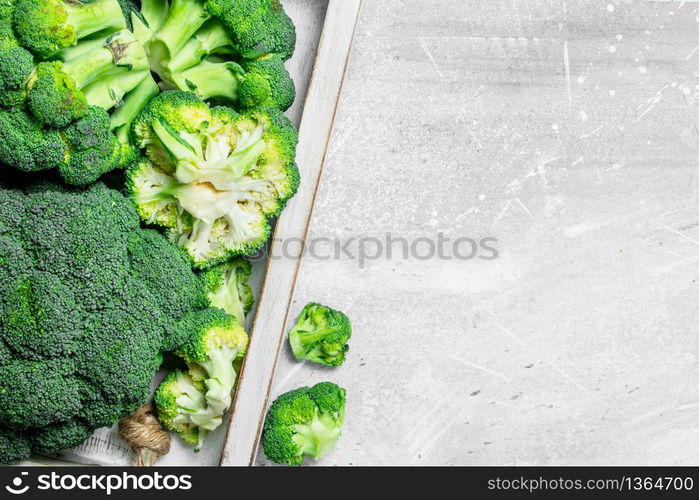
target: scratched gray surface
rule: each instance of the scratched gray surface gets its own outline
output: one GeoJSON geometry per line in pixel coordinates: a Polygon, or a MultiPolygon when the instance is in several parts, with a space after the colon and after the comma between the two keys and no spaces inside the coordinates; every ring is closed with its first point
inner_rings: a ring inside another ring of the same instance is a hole
{"type": "Polygon", "coordinates": [[[295,363],[284,348],[278,367],[273,394],[323,380],[337,381],[349,390],[346,429],[336,451],[320,464],[699,464],[698,268],[699,264],[699,133],[697,126],[699,83],[699,4],[691,2],[536,0],[411,1],[365,0],[312,223],[312,237],[402,236],[497,237],[497,260],[379,259],[360,268],[356,260],[304,258],[292,307],[295,315],[308,300],[324,302],[347,311],[354,323],[354,335],[346,364],[337,370],[295,363]]]}

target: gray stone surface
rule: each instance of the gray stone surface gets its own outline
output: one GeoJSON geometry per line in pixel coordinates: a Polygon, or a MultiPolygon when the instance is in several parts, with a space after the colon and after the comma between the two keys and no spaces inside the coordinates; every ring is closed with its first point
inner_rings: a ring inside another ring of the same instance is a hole
{"type": "Polygon", "coordinates": [[[273,394],[325,379],[348,388],[348,419],[338,449],[320,464],[699,464],[699,339],[697,332],[699,233],[697,100],[699,93],[699,6],[696,2],[545,0],[435,1],[365,0],[312,223],[312,237],[341,238],[393,235],[413,240],[420,237],[496,237],[497,260],[382,259],[359,265],[357,260],[304,258],[292,307],[295,314],[309,301],[319,301],[346,311],[353,321],[354,335],[346,364],[336,370],[294,362],[285,345],[277,371],[273,394]]]}

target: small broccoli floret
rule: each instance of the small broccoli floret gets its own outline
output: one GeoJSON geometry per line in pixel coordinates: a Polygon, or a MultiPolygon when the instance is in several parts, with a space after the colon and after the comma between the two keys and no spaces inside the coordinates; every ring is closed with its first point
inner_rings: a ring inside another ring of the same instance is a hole
{"type": "Polygon", "coordinates": [[[292,105],[296,95],[294,83],[284,65],[284,61],[279,55],[269,54],[254,60],[242,61],[241,66],[245,71],[246,77],[239,87],[239,103],[244,108],[251,108],[263,106],[269,106],[285,110],[292,105]]]}
{"type": "Polygon", "coordinates": [[[128,171],[127,186],[143,220],[170,228],[170,238],[188,251],[196,267],[207,267],[235,256],[253,253],[263,245],[270,232],[269,217],[278,215],[287,200],[295,193],[299,180],[294,158],[297,137],[293,126],[280,111],[272,109],[253,111],[238,115],[228,108],[210,108],[190,93],[172,91],[165,92],[154,98],[134,122],[133,129],[136,139],[148,158],[128,171]]]}
{"type": "MultiPolygon", "coordinates": [[[[31,73],[33,69],[33,56],[26,50],[18,45],[11,30],[0,27],[0,107],[9,108],[22,105],[26,97],[26,92],[24,88],[24,84],[31,73]]],[[[0,25],[8,26],[8,22],[0,21],[0,25]]]]}
{"type": "Polygon", "coordinates": [[[206,400],[204,394],[206,389],[203,383],[194,379],[187,373],[180,370],[174,370],[167,375],[157,389],[154,398],[158,414],[159,421],[168,429],[174,431],[188,444],[200,448],[208,431],[203,425],[215,429],[221,422],[221,418],[212,415],[207,419],[206,400]]]}
{"type": "Polygon", "coordinates": [[[63,71],[63,65],[59,62],[40,62],[28,82],[28,106],[33,115],[42,123],[57,128],[65,127],[70,122],[84,115],[87,110],[87,102],[85,97],[71,77],[63,71]]]}
{"type": "Polygon", "coordinates": [[[309,303],[304,308],[299,316],[296,324],[289,334],[289,342],[295,357],[299,360],[307,360],[329,366],[339,366],[344,362],[346,353],[350,348],[347,344],[352,332],[350,320],[344,313],[316,303],[309,303]]]}
{"type": "Polygon", "coordinates": [[[186,443],[195,445],[196,450],[200,448],[207,433],[221,425],[223,416],[230,406],[236,378],[235,363],[244,356],[248,341],[247,334],[234,318],[219,309],[209,309],[202,312],[191,313],[182,320],[178,326],[184,343],[175,353],[182,357],[188,365],[188,372],[175,370],[166,377],[156,391],[155,400],[160,420],[168,428],[176,431],[186,443]]]}
{"type": "Polygon", "coordinates": [[[175,353],[185,360],[193,377],[204,382],[207,389],[205,395],[208,408],[220,416],[230,407],[232,400],[231,396],[236,378],[236,373],[233,367],[234,360],[244,357],[248,342],[248,337],[243,327],[238,324],[235,318],[218,309],[209,309],[202,312],[191,313],[180,322],[179,329],[189,337],[175,353]]]}
{"type": "Polygon", "coordinates": [[[333,450],[341,434],[345,411],[345,390],[330,382],[323,382],[311,387],[303,387],[283,394],[276,399],[269,408],[264,425],[263,448],[267,457],[276,463],[292,465],[300,465],[307,456],[317,460],[333,450]]]}
{"type": "Polygon", "coordinates": [[[210,268],[201,275],[203,279],[208,292],[208,298],[212,307],[216,307],[235,317],[239,325],[245,326],[245,316],[252,306],[254,298],[248,282],[252,268],[250,262],[242,258],[237,258],[227,263],[210,268]]]}
{"type": "Polygon", "coordinates": [[[231,0],[208,0],[205,5],[208,12],[219,19],[232,35],[235,52],[245,58],[253,59],[269,53],[279,54],[286,60],[293,55],[296,39],[296,34],[294,24],[285,12],[279,0],[251,0],[243,2],[231,0]]]}
{"type": "Polygon", "coordinates": [[[66,152],[66,147],[60,136],[59,132],[53,129],[44,128],[38,121],[24,111],[17,109],[8,110],[0,109],[0,157],[3,163],[17,169],[27,172],[50,169],[60,164],[65,160],[66,152]]]}
{"type": "Polygon", "coordinates": [[[42,58],[50,57],[63,48],[75,46],[79,40],[89,35],[108,29],[118,30],[126,28],[126,22],[120,5],[117,0],[96,0],[89,3],[65,2],[61,0],[16,0],[14,12],[14,25],[17,35],[23,46],[42,58]]]}

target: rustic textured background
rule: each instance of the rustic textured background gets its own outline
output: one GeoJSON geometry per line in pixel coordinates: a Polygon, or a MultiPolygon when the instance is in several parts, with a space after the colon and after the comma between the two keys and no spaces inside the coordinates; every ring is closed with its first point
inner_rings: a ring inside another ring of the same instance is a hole
{"type": "Polygon", "coordinates": [[[357,32],[312,223],[312,237],[346,238],[392,234],[396,237],[496,237],[497,260],[383,259],[367,262],[363,269],[354,259],[304,259],[292,308],[295,315],[307,301],[320,301],[348,312],[355,325],[347,364],[335,370],[297,363],[283,350],[272,395],[321,380],[333,380],[348,388],[348,418],[339,447],[321,464],[699,464],[699,339],[697,332],[699,233],[697,101],[699,90],[699,6],[696,2],[609,0],[364,0],[357,32]]]}

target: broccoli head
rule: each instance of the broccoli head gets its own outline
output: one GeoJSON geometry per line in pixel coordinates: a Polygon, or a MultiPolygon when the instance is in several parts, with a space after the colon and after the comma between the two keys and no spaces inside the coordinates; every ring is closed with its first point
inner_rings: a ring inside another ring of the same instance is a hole
{"type": "Polygon", "coordinates": [[[307,360],[329,366],[339,366],[344,362],[346,353],[349,349],[347,343],[352,333],[350,320],[344,313],[316,303],[308,303],[300,314],[296,324],[289,334],[289,342],[295,357],[299,360],[307,360]]]}
{"type": "Polygon", "coordinates": [[[9,22],[0,20],[0,107],[10,108],[22,105],[26,98],[25,83],[33,69],[33,55],[18,44],[9,22]]]}
{"type": "Polygon", "coordinates": [[[119,0],[97,0],[87,3],[71,2],[60,0],[15,0],[14,17],[14,27],[21,44],[38,56],[46,59],[62,49],[75,46],[80,39],[101,31],[111,29],[115,31],[126,28],[126,22],[119,0]]]}
{"type": "Polygon", "coordinates": [[[283,394],[276,399],[269,408],[264,424],[263,445],[264,452],[269,459],[279,464],[300,465],[307,456],[316,460],[326,455],[334,449],[341,434],[345,411],[345,390],[330,382],[322,382],[311,387],[302,387],[283,394]]]}
{"type": "Polygon", "coordinates": [[[64,162],[66,155],[66,146],[57,130],[46,128],[32,116],[20,109],[14,109],[8,110],[0,109],[0,157],[3,163],[17,169],[28,172],[50,169],[64,162]]]}
{"type": "Polygon", "coordinates": [[[279,54],[286,60],[291,57],[295,48],[296,38],[295,26],[284,10],[279,0],[251,0],[242,2],[233,0],[208,0],[205,5],[207,11],[220,20],[232,35],[235,52],[244,58],[253,59],[266,54],[279,54]]]}
{"type": "Polygon", "coordinates": [[[248,260],[241,258],[236,258],[231,261],[211,268],[201,274],[208,292],[208,296],[211,306],[219,308],[236,318],[238,324],[245,325],[245,316],[252,306],[254,298],[248,282],[252,268],[248,260]]]}
{"type": "Polygon", "coordinates": [[[235,256],[252,254],[264,244],[270,233],[268,218],[278,215],[286,202],[296,191],[299,181],[298,170],[294,162],[297,137],[294,127],[280,111],[272,108],[250,111],[239,115],[229,108],[211,108],[191,93],[176,91],[162,92],[153,99],[133,123],[133,135],[148,156],[127,172],[127,187],[143,220],[169,228],[170,238],[187,251],[196,267],[205,268],[235,256]]]}
{"type": "MultiPolygon", "coordinates": [[[[27,456],[30,450],[47,453],[78,444],[95,428],[106,426],[131,413],[149,398],[151,380],[161,364],[161,352],[178,349],[191,350],[193,359],[200,354],[192,344],[185,345],[186,325],[197,326],[193,316],[224,315],[217,324],[235,324],[235,320],[218,309],[208,309],[207,291],[201,278],[192,271],[187,255],[153,230],[143,230],[130,200],[99,182],[80,190],[45,181],[20,188],[0,187],[0,395],[0,463],[13,462],[27,456]]],[[[224,345],[213,340],[211,345],[224,345]]],[[[198,357],[206,367],[206,359],[198,357]]]]}

